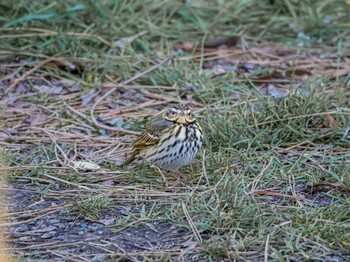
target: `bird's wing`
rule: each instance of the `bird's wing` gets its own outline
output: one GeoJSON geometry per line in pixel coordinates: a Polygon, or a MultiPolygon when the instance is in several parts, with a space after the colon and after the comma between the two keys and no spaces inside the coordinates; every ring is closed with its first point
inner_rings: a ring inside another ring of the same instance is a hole
{"type": "Polygon", "coordinates": [[[157,144],[159,142],[161,134],[168,128],[172,125],[172,122],[166,120],[160,117],[158,117],[153,119],[147,124],[146,129],[135,141],[132,146],[136,149],[143,149],[149,146],[157,144]]]}

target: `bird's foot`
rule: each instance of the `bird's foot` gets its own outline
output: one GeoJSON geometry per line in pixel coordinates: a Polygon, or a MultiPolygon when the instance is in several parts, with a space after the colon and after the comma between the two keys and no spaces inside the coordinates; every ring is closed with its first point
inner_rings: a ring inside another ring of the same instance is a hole
{"type": "Polygon", "coordinates": [[[185,180],[188,178],[186,177],[181,175],[179,171],[175,171],[173,174],[176,178],[177,182],[179,180],[185,180]]]}
{"type": "Polygon", "coordinates": [[[170,184],[169,183],[169,181],[165,176],[162,171],[159,167],[156,167],[159,173],[161,174],[162,178],[166,185],[170,184]]]}

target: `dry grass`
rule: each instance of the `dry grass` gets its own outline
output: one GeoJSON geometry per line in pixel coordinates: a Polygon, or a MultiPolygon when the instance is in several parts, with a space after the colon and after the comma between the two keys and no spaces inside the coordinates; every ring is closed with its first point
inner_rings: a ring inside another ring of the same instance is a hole
{"type": "MultiPolygon", "coordinates": [[[[7,178],[9,174],[9,172],[8,171],[0,170],[0,185],[2,189],[1,188],[0,195],[0,199],[2,200],[0,203],[0,220],[1,224],[7,223],[6,222],[6,221],[8,206],[7,197],[8,199],[7,191],[3,189],[7,188],[7,178]]],[[[10,256],[11,252],[9,251],[8,234],[6,234],[6,229],[5,231],[3,227],[0,227],[0,261],[3,262],[7,262],[14,261],[14,259],[10,256]]],[[[0,154],[0,163],[2,167],[5,163],[5,158],[2,152],[0,154]]]]}

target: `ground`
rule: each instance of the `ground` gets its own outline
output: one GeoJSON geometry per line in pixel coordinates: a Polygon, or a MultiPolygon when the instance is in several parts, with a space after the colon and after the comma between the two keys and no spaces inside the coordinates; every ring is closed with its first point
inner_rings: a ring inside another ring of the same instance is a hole
{"type": "Polygon", "coordinates": [[[0,248],[20,261],[261,261],[350,261],[350,177],[349,146],[350,114],[349,110],[350,60],[350,6],[348,1],[317,1],[310,3],[299,1],[105,1],[95,2],[72,1],[62,4],[39,1],[14,3],[6,1],[0,5],[0,88],[1,102],[0,115],[1,175],[8,179],[2,186],[2,227],[7,245],[0,248]],[[185,179],[178,181],[168,173],[170,184],[166,186],[157,171],[139,159],[127,167],[120,165],[132,152],[131,143],[144,128],[149,118],[175,103],[185,103],[192,106],[205,134],[205,143],[196,160],[180,170],[185,179]]]}

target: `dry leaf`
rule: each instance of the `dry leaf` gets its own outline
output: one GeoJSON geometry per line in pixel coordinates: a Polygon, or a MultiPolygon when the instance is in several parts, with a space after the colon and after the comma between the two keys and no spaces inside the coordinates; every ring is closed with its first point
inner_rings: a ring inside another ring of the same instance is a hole
{"type": "Polygon", "coordinates": [[[338,124],[334,117],[333,117],[328,113],[327,113],[323,116],[324,120],[324,125],[328,128],[334,127],[338,127],[338,124]]]}
{"type": "Polygon", "coordinates": [[[57,95],[62,93],[63,88],[60,86],[51,86],[43,85],[39,85],[37,86],[33,86],[35,89],[42,93],[44,93],[50,95],[57,95]]]}
{"type": "Polygon", "coordinates": [[[84,161],[73,161],[70,163],[74,165],[72,166],[77,169],[88,170],[97,170],[101,168],[98,164],[90,162],[84,161]]]}
{"type": "Polygon", "coordinates": [[[125,37],[115,42],[114,41],[113,47],[118,47],[123,48],[134,41],[139,37],[147,33],[147,31],[143,31],[135,35],[127,37],[125,37]]]}
{"type": "Polygon", "coordinates": [[[108,225],[110,225],[114,223],[115,219],[116,218],[111,218],[107,219],[102,219],[97,221],[107,226],[108,225]]]}
{"type": "Polygon", "coordinates": [[[207,41],[204,45],[205,48],[216,48],[222,46],[227,46],[227,47],[236,45],[238,41],[238,37],[236,36],[218,36],[212,40],[207,41]]]}

